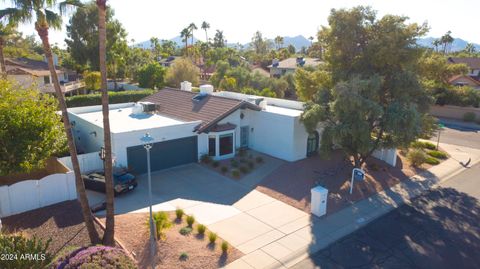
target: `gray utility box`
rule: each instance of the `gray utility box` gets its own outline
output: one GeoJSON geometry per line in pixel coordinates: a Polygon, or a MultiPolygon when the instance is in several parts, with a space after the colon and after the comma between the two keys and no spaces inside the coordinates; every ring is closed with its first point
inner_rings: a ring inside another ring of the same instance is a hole
{"type": "Polygon", "coordinates": [[[317,186],[317,187],[311,189],[311,213],[319,217],[320,217],[326,214],[327,210],[328,189],[325,188],[321,186],[317,186]]]}

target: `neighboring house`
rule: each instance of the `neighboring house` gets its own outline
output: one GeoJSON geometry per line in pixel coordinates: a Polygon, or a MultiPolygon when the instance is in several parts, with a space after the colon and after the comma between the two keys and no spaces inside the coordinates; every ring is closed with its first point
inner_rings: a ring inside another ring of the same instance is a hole
{"type": "Polygon", "coordinates": [[[270,77],[270,75],[269,71],[266,70],[260,66],[253,66],[252,69],[252,73],[258,73],[263,76],[268,77],[270,77]]]}
{"type": "Polygon", "coordinates": [[[478,80],[471,76],[465,75],[457,75],[448,80],[451,85],[460,86],[468,86],[478,90],[480,90],[480,80],[478,80]]]}
{"type": "MultiPolygon", "coordinates": [[[[129,103],[110,105],[110,118],[112,141],[112,151],[117,165],[130,167],[136,173],[146,173],[146,152],[140,139],[148,132],[155,140],[151,152],[152,170],[159,170],[187,163],[198,162],[203,155],[208,155],[217,160],[234,157],[238,148],[249,148],[288,161],[300,160],[317,151],[321,132],[321,128],[309,135],[300,121],[300,116],[303,111],[303,103],[295,101],[246,95],[232,92],[213,92],[213,87],[209,85],[200,86],[201,93],[191,92],[191,87],[183,85],[185,90],[166,88],[136,103],[129,103]]],[[[78,151],[89,152],[99,151],[103,144],[102,110],[100,106],[69,108],[69,112],[78,151]]]]}
{"type": "Polygon", "coordinates": [[[466,75],[473,77],[477,79],[480,79],[480,58],[476,57],[449,57],[448,60],[449,63],[460,64],[464,64],[468,66],[470,70],[468,74],[466,75]]]}
{"type": "Polygon", "coordinates": [[[267,66],[270,70],[270,76],[275,77],[279,77],[290,73],[294,73],[298,67],[315,67],[321,64],[323,62],[319,59],[315,58],[310,58],[299,57],[295,58],[288,58],[279,62],[278,58],[273,60],[271,65],[267,66]]]}
{"type": "Polygon", "coordinates": [[[454,64],[463,64],[467,65],[469,69],[469,73],[465,75],[458,75],[453,77],[449,79],[449,83],[456,86],[469,86],[475,89],[480,89],[480,58],[472,57],[449,57],[447,62],[454,64]]]}
{"type": "MultiPolygon", "coordinates": [[[[11,78],[19,82],[22,86],[29,87],[33,85],[39,88],[40,92],[53,94],[55,92],[47,62],[45,61],[34,60],[26,58],[19,58],[13,59],[8,57],[5,61],[5,65],[7,72],[7,77],[11,78]]],[[[76,80],[78,78],[74,72],[58,66],[55,67],[60,82],[62,91],[66,94],[78,93],[79,90],[84,88],[84,83],[76,80]]],[[[54,61],[56,65],[59,62],[55,56],[54,61]]]]}

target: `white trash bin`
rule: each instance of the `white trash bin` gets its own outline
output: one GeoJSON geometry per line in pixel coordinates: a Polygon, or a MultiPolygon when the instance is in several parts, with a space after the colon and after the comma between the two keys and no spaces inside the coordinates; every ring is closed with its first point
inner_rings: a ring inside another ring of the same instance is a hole
{"type": "Polygon", "coordinates": [[[327,206],[328,193],[328,189],[325,188],[321,186],[317,186],[317,187],[311,189],[311,213],[319,217],[320,217],[326,214],[327,206]]]}

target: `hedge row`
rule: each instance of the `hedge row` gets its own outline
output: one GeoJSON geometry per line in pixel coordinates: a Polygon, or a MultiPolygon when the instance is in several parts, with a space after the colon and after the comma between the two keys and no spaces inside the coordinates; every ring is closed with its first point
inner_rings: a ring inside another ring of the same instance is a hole
{"type": "MultiPolygon", "coordinates": [[[[109,92],[109,103],[111,104],[131,102],[136,102],[156,92],[154,90],[146,89],[148,90],[131,91],[109,92]]],[[[67,107],[77,107],[84,106],[101,105],[101,93],[94,93],[96,94],[78,95],[66,98],[67,107]]]]}

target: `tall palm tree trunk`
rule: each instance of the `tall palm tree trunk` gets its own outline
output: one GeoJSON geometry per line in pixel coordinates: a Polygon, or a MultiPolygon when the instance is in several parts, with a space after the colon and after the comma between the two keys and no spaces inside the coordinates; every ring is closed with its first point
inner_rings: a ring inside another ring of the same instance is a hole
{"type": "Polygon", "coordinates": [[[4,46],[4,38],[2,37],[0,37],[0,58],[1,70],[2,76],[5,76],[6,78],[6,69],[4,56],[3,52],[4,46]]]}
{"type": "Polygon", "coordinates": [[[207,30],[205,29],[206,41],[207,45],[209,41],[208,38],[207,30]]]}
{"type": "Polygon", "coordinates": [[[104,164],[105,170],[106,196],[106,228],[103,240],[103,244],[112,246],[115,244],[114,239],[114,187],[112,173],[112,158],[111,137],[109,119],[109,105],[107,85],[106,51],[106,0],[97,0],[99,23],[99,53],[101,80],[101,86],[102,96],[101,100],[102,104],[104,138],[105,157],[104,164]]]}
{"type": "Polygon", "coordinates": [[[52,53],[49,42],[48,33],[48,27],[36,27],[36,30],[40,36],[48,63],[48,65],[54,86],[55,91],[62,114],[62,118],[67,138],[68,146],[74,172],[77,192],[83,216],[90,240],[92,244],[97,244],[100,242],[98,234],[93,222],[93,217],[88,204],[88,200],[85,189],[84,183],[81,177],[80,168],[70,122],[64,97],[60,85],[53,61],[52,53]]]}

